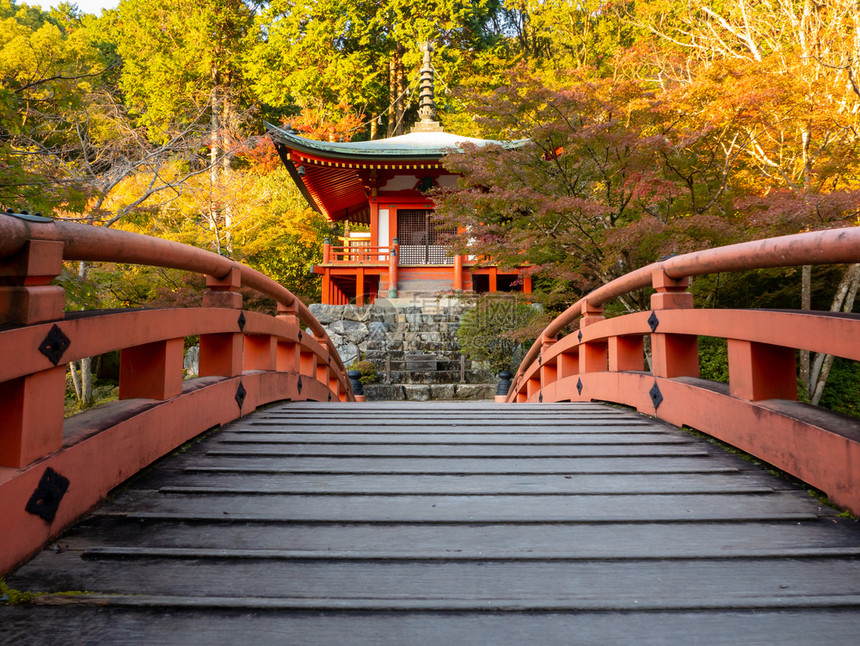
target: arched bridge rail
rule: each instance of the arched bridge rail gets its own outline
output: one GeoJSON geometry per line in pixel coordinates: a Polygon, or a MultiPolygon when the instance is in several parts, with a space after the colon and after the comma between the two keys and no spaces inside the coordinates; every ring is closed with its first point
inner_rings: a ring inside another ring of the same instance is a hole
{"type": "Polygon", "coordinates": [[[593,291],[554,319],[527,353],[506,397],[496,398],[510,402],[605,401],[624,404],[678,426],[688,426],[740,448],[826,492],[835,503],[860,514],[860,422],[797,402],[796,350],[806,350],[860,361],[860,316],[828,312],[694,309],[692,294],[688,292],[691,277],[711,273],[804,265],[860,262],[860,227],[773,238],[681,255],[636,270],[593,291]],[[698,336],[727,339],[729,384],[699,379],[698,336]],[[603,305],[621,295],[652,286],[651,310],[605,319],[603,305]],[[650,339],[650,370],[646,369],[645,338],[650,339]],[[560,338],[559,334],[578,321],[578,329],[560,338]]]}
{"type": "Polygon", "coordinates": [[[341,360],[322,326],[294,294],[259,272],[212,252],[139,234],[41,218],[1,214],[0,219],[0,519],[0,574],[7,571],[96,505],[114,487],[160,457],[204,431],[242,416],[259,406],[276,400],[351,401],[356,400],[341,360]],[[207,275],[207,289],[200,308],[65,312],[65,291],[51,282],[62,273],[63,260],[116,262],[180,269],[207,275]],[[67,362],[120,350],[119,400],[63,420],[67,362]],[[277,316],[242,310],[241,286],[253,289],[277,301],[277,316]],[[184,341],[189,336],[200,336],[199,377],[183,380],[184,341]]]}

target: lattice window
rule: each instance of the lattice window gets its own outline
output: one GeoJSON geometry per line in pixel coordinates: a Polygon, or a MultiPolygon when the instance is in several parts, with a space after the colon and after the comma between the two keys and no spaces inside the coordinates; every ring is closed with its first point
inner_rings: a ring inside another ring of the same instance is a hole
{"type": "Polygon", "coordinates": [[[400,246],[400,254],[399,263],[405,265],[413,265],[434,264],[438,265],[453,264],[453,258],[449,256],[447,249],[440,242],[440,237],[454,231],[441,228],[428,217],[432,212],[431,210],[409,209],[411,210],[398,210],[397,217],[397,235],[400,246]]]}

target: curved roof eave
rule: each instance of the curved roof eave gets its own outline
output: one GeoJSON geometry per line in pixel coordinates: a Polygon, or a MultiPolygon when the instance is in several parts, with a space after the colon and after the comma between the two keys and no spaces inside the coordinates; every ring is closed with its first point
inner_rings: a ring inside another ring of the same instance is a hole
{"type": "Polygon", "coordinates": [[[478,146],[495,145],[505,148],[517,148],[529,140],[502,141],[473,138],[442,132],[419,132],[378,140],[359,142],[326,142],[308,139],[268,123],[264,124],[277,142],[302,152],[339,159],[359,159],[376,160],[396,158],[401,159],[438,159],[450,152],[462,152],[461,144],[470,143],[478,146]]]}

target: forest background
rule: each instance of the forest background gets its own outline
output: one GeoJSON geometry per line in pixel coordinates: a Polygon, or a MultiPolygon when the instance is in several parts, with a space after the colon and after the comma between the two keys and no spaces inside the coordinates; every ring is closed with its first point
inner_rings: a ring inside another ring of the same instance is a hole
{"type": "MultiPolygon", "coordinates": [[[[302,201],[266,136],[263,122],[286,124],[312,138],[359,141],[404,133],[415,120],[420,41],[433,41],[439,116],[447,132],[497,139],[530,139],[517,150],[471,150],[447,158],[446,165],[464,176],[459,191],[437,195],[439,218],[470,228],[470,253],[483,253],[502,266],[529,265],[547,312],[556,311],[599,284],[666,255],[763,236],[858,224],[860,208],[860,8],[854,0],[582,0],[271,0],[124,0],[100,16],[82,14],[72,3],[47,11],[12,0],[0,0],[0,207],[147,233],[210,249],[259,268],[310,302],[319,299],[319,283],[308,267],[320,259],[322,237],[338,233],[302,201]]],[[[693,284],[696,299],[710,306],[798,307],[853,311],[860,267],[704,277],[693,284]]],[[[173,272],[124,267],[78,265],[63,276],[73,308],[194,302],[202,288],[173,272]]],[[[844,403],[857,415],[858,367],[823,357],[801,357],[801,396],[844,403]]],[[[617,305],[623,310],[647,307],[645,292],[617,305]]],[[[716,347],[711,370],[718,379],[724,364],[716,347]]]]}

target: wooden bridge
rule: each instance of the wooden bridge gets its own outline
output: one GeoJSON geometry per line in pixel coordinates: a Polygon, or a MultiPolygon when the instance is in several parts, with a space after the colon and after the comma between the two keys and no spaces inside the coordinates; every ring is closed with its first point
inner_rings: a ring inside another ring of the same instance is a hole
{"type": "Polygon", "coordinates": [[[0,615],[2,643],[248,643],[725,644],[854,644],[860,623],[860,527],[789,476],[771,474],[762,459],[817,487],[844,508],[860,512],[860,427],[856,421],[793,402],[794,351],[803,348],[860,360],[860,319],[849,314],[693,310],[685,282],[693,274],[768,266],[860,261],[860,229],[848,229],[765,241],[671,259],[640,270],[593,293],[552,322],[525,359],[504,400],[519,403],[359,403],[323,330],[295,297],[263,276],[218,256],[142,236],[0,215],[0,507],[0,571],[7,572],[0,615]],[[210,275],[203,309],[63,314],[63,292],[50,284],[65,259],[107,260],[177,267],[210,275]],[[120,401],[62,420],[65,361],[121,349],[120,401]],[[728,338],[730,384],[703,382],[692,359],[697,335],[728,338]],[[615,296],[651,284],[653,311],[603,320],[601,307],[615,296]],[[278,317],[241,310],[240,286],[251,286],[278,301],[278,317]],[[183,339],[200,335],[201,377],[182,381],[183,339]],[[716,445],[714,435],[759,457],[747,460],[716,445]],[[645,338],[650,342],[651,370],[643,362],[645,338]]]}

